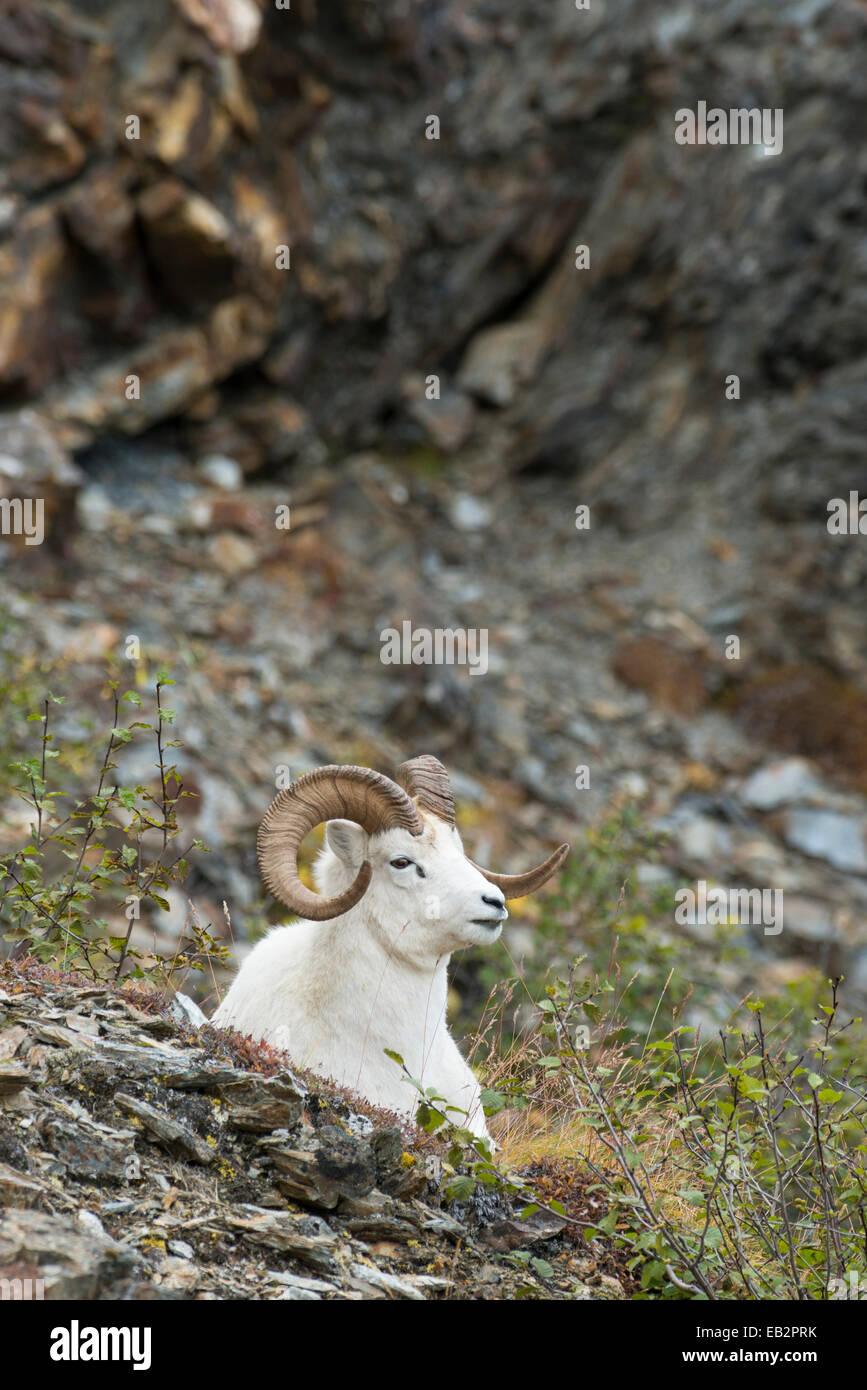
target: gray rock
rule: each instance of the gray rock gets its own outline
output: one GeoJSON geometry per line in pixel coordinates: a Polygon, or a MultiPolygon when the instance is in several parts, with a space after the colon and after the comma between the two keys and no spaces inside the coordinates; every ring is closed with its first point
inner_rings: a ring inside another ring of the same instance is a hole
{"type": "Polygon", "coordinates": [[[252,1243],[290,1255],[304,1264],[326,1273],[333,1271],[336,1267],[334,1252],[338,1246],[334,1235],[305,1236],[300,1230],[298,1219],[290,1213],[266,1210],[243,1204],[235,1210],[227,1210],[219,1220],[223,1228],[241,1236],[252,1243]]]}
{"type": "Polygon", "coordinates": [[[215,486],[223,490],[233,492],[239,491],[243,485],[243,471],[235,459],[222,455],[208,455],[198,463],[198,470],[202,477],[215,486]]]}
{"type": "Polygon", "coordinates": [[[678,843],[681,854],[687,859],[701,863],[713,861],[726,857],[730,854],[732,846],[732,837],[728,828],[710,817],[699,816],[680,826],[677,832],[678,843]]]}
{"type": "Polygon", "coordinates": [[[482,330],[470,343],[458,376],[458,384],[461,389],[491,405],[503,407],[513,402],[521,386],[533,379],[537,370],[545,344],[542,330],[534,323],[506,323],[482,330]]]}
{"type": "Polygon", "coordinates": [[[278,1173],[277,1187],[294,1201],[324,1210],[334,1210],[343,1196],[363,1197],[373,1189],[376,1179],[376,1168],[373,1150],[367,1142],[333,1126],[326,1126],[315,1135],[302,1135],[302,1142],[307,1142],[308,1148],[275,1148],[270,1153],[278,1173]]]}
{"type": "Polygon", "coordinates": [[[125,1160],[130,1149],[113,1142],[80,1120],[73,1124],[57,1119],[50,1119],[41,1127],[45,1144],[58,1158],[68,1173],[88,1182],[114,1184],[125,1180],[125,1160]]]}
{"type": "Polygon", "coordinates": [[[739,793],[741,800],[747,805],[756,809],[768,811],[779,807],[807,802],[820,804],[827,796],[826,789],[814,773],[810,762],[799,758],[791,758],[766,765],[754,773],[742,786],[739,793]]]}
{"type": "Polygon", "coordinates": [[[179,1021],[191,1023],[196,1028],[208,1023],[207,1017],[195,1002],[186,995],[180,992],[176,992],[172,1006],[174,1012],[179,1021]]]}
{"type": "Polygon", "coordinates": [[[867,873],[867,841],[865,837],[865,823],[861,818],[821,809],[795,809],[787,813],[785,835],[789,844],[812,857],[822,859],[836,868],[849,872],[863,874],[867,873]]]}
{"type": "Polygon", "coordinates": [[[210,1165],[216,1157],[215,1151],[187,1126],[173,1119],[151,1105],[125,1093],[119,1091],[115,1093],[115,1103],[127,1113],[135,1117],[156,1139],[170,1150],[178,1150],[188,1157],[204,1165],[210,1165]]]}
{"type": "Polygon", "coordinates": [[[448,453],[458,450],[465,443],[472,431],[475,417],[472,403],[467,396],[446,386],[442,390],[439,399],[428,400],[426,396],[424,379],[412,378],[403,383],[403,390],[408,414],[425,432],[435,446],[448,453]]]}
{"type": "Polygon", "coordinates": [[[187,1242],[175,1239],[167,1241],[167,1249],[174,1255],[185,1260],[193,1260],[195,1256],[194,1250],[187,1242]]]}
{"type": "Polygon", "coordinates": [[[808,943],[828,943],[840,940],[840,933],[833,919],[832,912],[824,903],[793,894],[787,894],[785,898],[784,913],[785,931],[794,937],[808,943]]]}
{"type": "Polygon", "coordinates": [[[246,1085],[225,1087],[220,1091],[230,1102],[229,1122],[237,1128],[252,1133],[267,1133],[279,1129],[290,1129],[296,1125],[300,1117],[303,1103],[303,1092],[299,1092],[293,1079],[285,1073],[275,1077],[248,1077],[246,1085]]]}
{"type": "Polygon", "coordinates": [[[418,1288],[409,1278],[400,1278],[380,1270],[373,1266],[355,1262],[350,1265],[352,1274],[358,1279],[391,1295],[413,1301],[424,1301],[426,1296],[422,1289],[418,1288]]]}
{"type": "Polygon", "coordinates": [[[328,1282],[310,1277],[300,1276],[288,1272],[274,1271],[269,1276],[275,1283],[279,1283],[288,1287],[303,1290],[317,1294],[338,1292],[337,1286],[328,1282]]]}
{"type": "Polygon", "coordinates": [[[115,1241],[108,1241],[81,1230],[68,1218],[38,1211],[7,1209],[0,1227],[0,1267],[21,1263],[38,1266],[39,1277],[44,1279],[46,1299],[92,1299],[110,1297],[119,1280],[132,1272],[138,1262],[137,1253],[115,1241]]]}
{"type": "Polygon", "coordinates": [[[492,518],[492,508],[490,503],[473,495],[459,492],[454,498],[450,507],[450,516],[453,523],[456,528],[463,531],[472,532],[483,530],[490,526],[492,518]]]}

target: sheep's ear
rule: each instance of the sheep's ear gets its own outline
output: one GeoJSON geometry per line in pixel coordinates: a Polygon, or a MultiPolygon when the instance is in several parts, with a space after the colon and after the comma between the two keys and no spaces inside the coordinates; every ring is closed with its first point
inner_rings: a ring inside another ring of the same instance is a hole
{"type": "Polygon", "coordinates": [[[326,825],[325,838],[328,846],[342,862],[356,870],[365,859],[367,850],[367,835],[363,828],[353,821],[340,819],[328,821],[326,825]]]}

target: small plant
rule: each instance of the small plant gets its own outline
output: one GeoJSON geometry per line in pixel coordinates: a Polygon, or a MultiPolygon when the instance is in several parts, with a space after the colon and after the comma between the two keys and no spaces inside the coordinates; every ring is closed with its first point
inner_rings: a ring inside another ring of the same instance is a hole
{"type": "MultiPolygon", "coordinates": [[[[141,696],[134,689],[119,695],[117,682],[111,682],[112,722],[92,792],[83,795],[62,790],[51,774],[58,755],[51,726],[52,708],[63,703],[62,697],[47,695],[40,711],[28,717],[41,725],[38,752],[10,763],[14,790],[33,811],[28,843],[0,858],[0,919],[6,939],[44,962],[118,978],[132,962],[132,975],[143,974],[131,935],[144,903],[169,911],[165,893],[170,884],[182,884],[188,872],[190,851],[206,849],[198,840],[176,854],[178,803],[186,794],[170,753],[180,742],[168,736],[176,713],[162,702],[165,689],[174,683],[161,671],[155,683],[153,722],[141,718],[123,723],[123,708],[143,709],[141,696]],[[120,785],[112,775],[118,765],[112,760],[118,749],[140,736],[140,730],[154,739],[158,787],[120,785]],[[116,930],[120,911],[126,924],[122,934],[116,930]],[[114,923],[98,912],[113,909],[114,923]]],[[[200,970],[207,958],[223,959],[227,949],[214,939],[191,906],[189,940],[182,940],[170,963],[158,962],[164,970],[200,970]]]]}
{"type": "MultiPolygon", "coordinates": [[[[490,1140],[474,1134],[459,1121],[468,1119],[466,1112],[447,1102],[438,1092],[436,1087],[424,1087],[421,1080],[412,1076],[403,1059],[397,1052],[386,1049],[386,1055],[399,1065],[408,1084],[418,1092],[419,1098],[415,1121],[425,1133],[435,1134],[449,1145],[443,1166],[444,1194],[449,1200],[463,1202],[473,1197],[479,1188],[489,1189],[510,1197],[520,1196],[525,1202],[524,1215],[543,1208],[559,1216],[565,1216],[565,1210],[559,1201],[548,1204],[534,1194],[530,1185],[517,1174],[507,1175],[495,1162],[490,1140]]],[[[501,1092],[486,1087],[481,1093],[481,1102],[487,1118],[498,1113],[507,1105],[507,1097],[501,1092]]]]}
{"type": "Polygon", "coordinates": [[[593,1229],[629,1255],[625,1265],[640,1287],[637,1297],[717,1299],[826,1299],[836,1282],[867,1266],[867,1097],[848,1033],[861,1020],[839,1023],[839,981],[829,982],[830,997],[812,1023],[812,1037],[801,1046],[766,1034],[761,1000],[748,1004],[752,1028],[725,1026],[714,1041],[702,1042],[696,1029],[676,1024],[662,1037],[636,1044],[616,1023],[617,1001],[608,983],[582,981],[576,964],[566,977],[547,987],[535,1024],[522,1043],[495,1067],[492,1081],[502,1098],[523,1097],[523,1117],[501,1133],[505,1159],[524,1163],[543,1152],[554,1153],[590,1172],[606,1213],[593,1229]],[[585,1020],[592,1022],[593,1046],[585,1046],[585,1020]]]}

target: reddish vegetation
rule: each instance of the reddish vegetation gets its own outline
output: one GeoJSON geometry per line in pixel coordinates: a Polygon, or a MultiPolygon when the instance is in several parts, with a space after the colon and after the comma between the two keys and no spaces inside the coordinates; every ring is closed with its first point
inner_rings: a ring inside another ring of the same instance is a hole
{"type": "Polygon", "coordinates": [[[606,1242],[603,1248],[597,1238],[592,1246],[585,1241],[584,1230],[596,1225],[608,1209],[608,1204],[603,1194],[595,1191],[595,1177],[573,1161],[545,1156],[522,1171],[522,1175],[532,1184],[534,1191],[543,1202],[557,1201],[561,1204],[570,1222],[560,1238],[575,1247],[576,1256],[594,1258],[594,1269],[584,1273],[584,1278],[589,1273],[609,1275],[619,1280],[629,1296],[639,1286],[627,1262],[635,1256],[632,1248],[614,1249],[606,1242]]]}
{"type": "Polygon", "coordinates": [[[78,972],[61,970],[41,963],[32,956],[11,960],[0,960],[0,977],[3,981],[3,986],[10,995],[20,993],[25,989],[38,995],[43,992],[39,987],[41,983],[55,987],[65,984],[73,986],[94,988],[96,981],[78,972]]]}
{"type": "MultiPolygon", "coordinates": [[[[64,985],[91,989],[98,988],[103,989],[111,987],[109,982],[97,980],[78,971],[65,971],[38,961],[33,955],[14,959],[0,960],[0,977],[8,994],[20,993],[26,986],[27,991],[39,995],[43,992],[39,985],[58,987],[64,985]]],[[[119,993],[140,1011],[157,1016],[172,1017],[169,1003],[156,988],[137,982],[123,981],[117,987],[119,993]]]]}

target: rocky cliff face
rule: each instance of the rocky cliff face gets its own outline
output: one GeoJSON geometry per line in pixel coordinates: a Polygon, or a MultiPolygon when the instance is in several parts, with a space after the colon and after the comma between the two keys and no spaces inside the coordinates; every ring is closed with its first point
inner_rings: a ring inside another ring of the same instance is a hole
{"type": "Polygon", "coordinates": [[[233,1036],[191,1029],[180,1006],[166,1007],[157,995],[82,984],[25,962],[0,968],[0,1281],[26,1286],[22,1297],[57,1299],[425,1299],[538,1297],[596,1299],[623,1298],[625,1292],[605,1243],[583,1240],[574,1201],[568,1219],[542,1213],[522,1223],[503,1198],[448,1209],[441,1200],[442,1149],[412,1127],[404,1133],[388,1116],[288,1071],[286,1057],[233,1036]],[[508,1252],[519,1247],[545,1256],[550,1274],[540,1280],[509,1262],[508,1252]]]}
{"type": "Polygon", "coordinates": [[[334,444],[392,434],[455,446],[472,434],[473,406],[514,412],[514,459],[591,474],[623,519],[671,516],[670,493],[742,464],[761,465],[766,489],[776,464],[806,484],[811,458],[833,444],[853,485],[863,421],[864,300],[863,91],[858,60],[867,18],[856,2],[686,4],[664,16],[636,0],[597,0],[588,10],[482,0],[472,4],[300,0],[287,10],[261,0],[81,0],[4,1],[0,15],[0,230],[0,395],[8,405],[34,405],[79,449],[108,430],[135,435],[168,418],[183,417],[194,446],[217,441],[249,466],[293,457],[312,434],[334,444]],[[784,157],[757,158],[755,148],[682,147],[674,141],[674,112],[698,103],[784,109],[784,157]],[[454,393],[450,412],[429,410],[419,383],[435,372],[454,393]],[[729,372],[742,376],[744,407],[728,409],[721,383],[729,372]],[[574,244],[590,246],[590,269],[575,271],[574,244]],[[141,378],[141,399],[127,399],[127,376],[141,378]]]}

